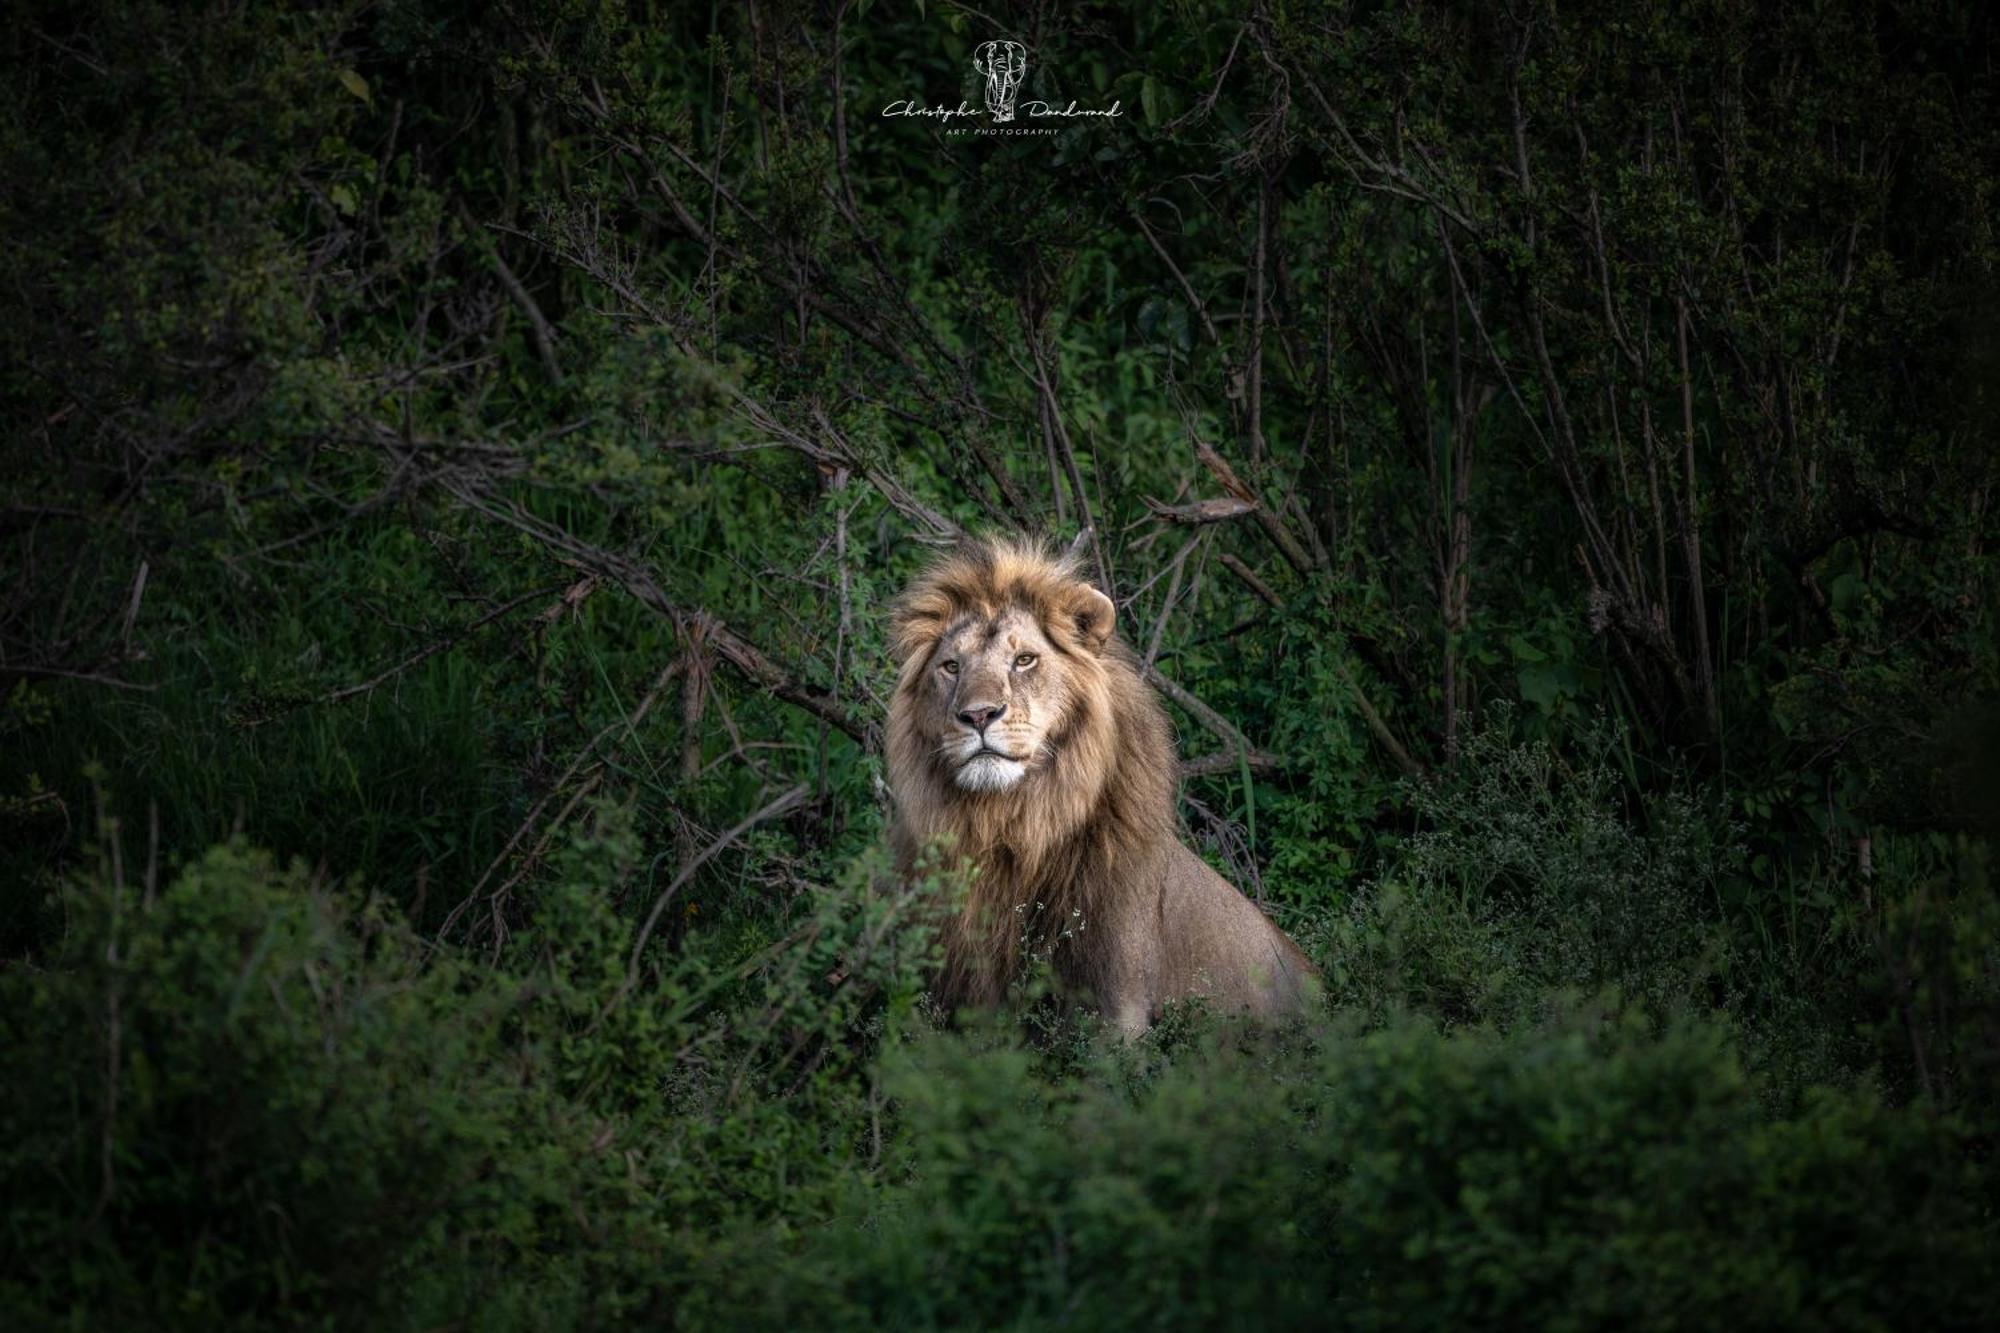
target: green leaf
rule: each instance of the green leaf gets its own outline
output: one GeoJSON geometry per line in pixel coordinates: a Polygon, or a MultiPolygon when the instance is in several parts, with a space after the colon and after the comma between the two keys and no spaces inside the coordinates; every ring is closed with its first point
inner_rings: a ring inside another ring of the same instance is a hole
{"type": "Polygon", "coordinates": [[[1517,682],[1522,698],[1526,701],[1542,709],[1550,709],[1555,705],[1564,692],[1560,668],[1538,665],[1523,667],[1517,674],[1517,682]]]}
{"type": "Polygon", "coordinates": [[[1141,81],[1141,102],[1143,112],[1148,125],[1158,124],[1158,88],[1156,80],[1149,75],[1141,81]]]}
{"type": "Polygon", "coordinates": [[[344,87],[357,98],[372,108],[372,92],[366,80],[351,68],[343,68],[337,71],[337,76],[344,87]]]}
{"type": "Polygon", "coordinates": [[[1142,338],[1151,340],[1166,308],[1165,300],[1156,295],[1149,295],[1141,303],[1136,315],[1136,327],[1142,338]]]}

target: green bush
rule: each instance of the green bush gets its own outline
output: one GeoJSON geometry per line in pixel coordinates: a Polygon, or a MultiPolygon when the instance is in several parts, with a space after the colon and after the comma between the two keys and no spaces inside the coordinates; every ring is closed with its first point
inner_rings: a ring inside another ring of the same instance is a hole
{"type": "Polygon", "coordinates": [[[927,953],[922,924],[907,924],[911,896],[861,869],[787,935],[744,960],[695,952],[657,971],[633,958],[631,925],[605,908],[605,890],[631,872],[629,819],[611,809],[559,859],[519,972],[439,955],[384,908],[241,846],[220,847],[152,893],[109,865],[62,896],[65,935],[47,958],[0,973],[1,1310],[78,1326],[310,1323],[422,1327],[473,1317],[481,1327],[583,1324],[655,1306],[689,1279],[705,1233],[810,1204],[815,1180],[849,1164],[870,1082],[856,1071],[871,1026],[912,1011],[927,953]]]}
{"type": "Polygon", "coordinates": [[[1103,1053],[1081,1079],[1050,1085],[1027,1052],[1001,1038],[928,1037],[887,1057],[888,1085],[902,1107],[902,1148],[886,1177],[810,1238],[799,1261],[756,1278],[756,1320],[766,1326],[906,1327],[1839,1328],[1974,1326],[1996,1291],[1981,1262],[1994,1240],[1951,1128],[1861,1093],[1815,1092],[1795,1115],[1772,1117],[1719,1027],[1684,1023],[1664,1032],[1581,1013],[1502,1036],[1486,1030],[1447,1035],[1424,1023],[1278,1042],[1214,1032],[1134,1080],[1132,1051],[1103,1053]]]}
{"type": "Polygon", "coordinates": [[[241,847],[221,847],[152,894],[109,865],[65,896],[60,950],[0,980],[0,1183],[8,1200],[0,1304],[28,1324],[569,1327],[667,1317],[706,1327],[1311,1327],[1950,1327],[1971,1325],[1991,1298],[1989,1187],[1955,1122],[1857,1090],[1818,1089],[1776,1113],[1721,1025],[1583,1007],[1500,1032],[1413,1020],[1256,1035],[1187,1011],[1142,1044],[1034,1045],[1008,1020],[935,1032],[916,1004],[930,945],[916,898],[860,866],[767,946],[719,937],[633,972],[631,927],[601,904],[632,867],[630,821],[611,808],[557,860],[521,970],[475,967],[419,942],[382,907],[241,847]]]}
{"type": "Polygon", "coordinates": [[[1349,1058],[1328,1112],[1345,1164],[1339,1245],[1358,1326],[1591,1328],[1841,1328],[1966,1327],[1979,1322],[1995,1291],[1982,1263],[1994,1240],[1951,1133],[1919,1113],[1886,1108],[1870,1094],[1817,1090],[1793,1116],[1771,1117],[1719,1028],[1683,1023],[1656,1037],[1631,1022],[1576,1022],[1502,1037],[1402,1029],[1362,1040],[1349,1058]]]}
{"type": "Polygon", "coordinates": [[[1383,1012],[1397,1006],[1421,1009],[1453,1022],[1517,1022],[1557,993],[1616,987],[1632,1002],[1658,1013],[1694,1003],[1706,1008],[1733,999],[1735,942],[1718,910],[1718,883],[1737,857],[1729,827],[1705,818],[1689,794],[1675,790],[1653,800],[1638,819],[1628,816],[1622,784],[1612,765],[1617,731],[1601,721],[1565,759],[1545,740],[1517,742],[1504,709],[1469,738],[1454,775],[1408,787],[1411,807],[1420,825],[1386,875],[1356,893],[1347,914],[1326,924],[1324,945],[1335,1002],[1383,1012]]]}

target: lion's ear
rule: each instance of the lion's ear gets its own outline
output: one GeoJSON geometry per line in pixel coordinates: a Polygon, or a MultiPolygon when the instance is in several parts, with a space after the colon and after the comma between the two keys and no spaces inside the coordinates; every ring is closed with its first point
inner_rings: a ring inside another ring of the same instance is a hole
{"type": "Polygon", "coordinates": [[[1093,651],[1101,651],[1109,640],[1114,627],[1116,612],[1115,605],[1110,598],[1096,588],[1088,585],[1079,585],[1069,609],[1076,630],[1083,643],[1093,651]]]}
{"type": "Polygon", "coordinates": [[[940,597],[919,595],[908,598],[896,605],[890,620],[890,636],[892,652],[899,663],[905,663],[934,644],[944,628],[950,605],[940,597]]]}

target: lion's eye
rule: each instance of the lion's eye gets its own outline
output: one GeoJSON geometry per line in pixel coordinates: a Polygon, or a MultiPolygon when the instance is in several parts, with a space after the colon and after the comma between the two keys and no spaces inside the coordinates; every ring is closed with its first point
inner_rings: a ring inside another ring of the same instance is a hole
{"type": "Polygon", "coordinates": [[[946,660],[940,664],[940,669],[948,675],[954,676],[958,674],[959,670],[959,663],[955,660],[946,660]]]}
{"type": "Polygon", "coordinates": [[[1030,652],[1024,652],[1017,655],[1013,663],[1018,670],[1033,666],[1038,659],[1037,654],[1030,652]]]}

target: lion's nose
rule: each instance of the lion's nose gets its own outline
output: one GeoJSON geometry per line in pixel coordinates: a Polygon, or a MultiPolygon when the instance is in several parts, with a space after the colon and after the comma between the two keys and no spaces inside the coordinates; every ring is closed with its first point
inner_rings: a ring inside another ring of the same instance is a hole
{"type": "Polygon", "coordinates": [[[959,712],[957,717],[976,731],[983,732],[989,724],[1003,715],[1006,710],[1004,702],[991,705],[977,705],[959,712]]]}

